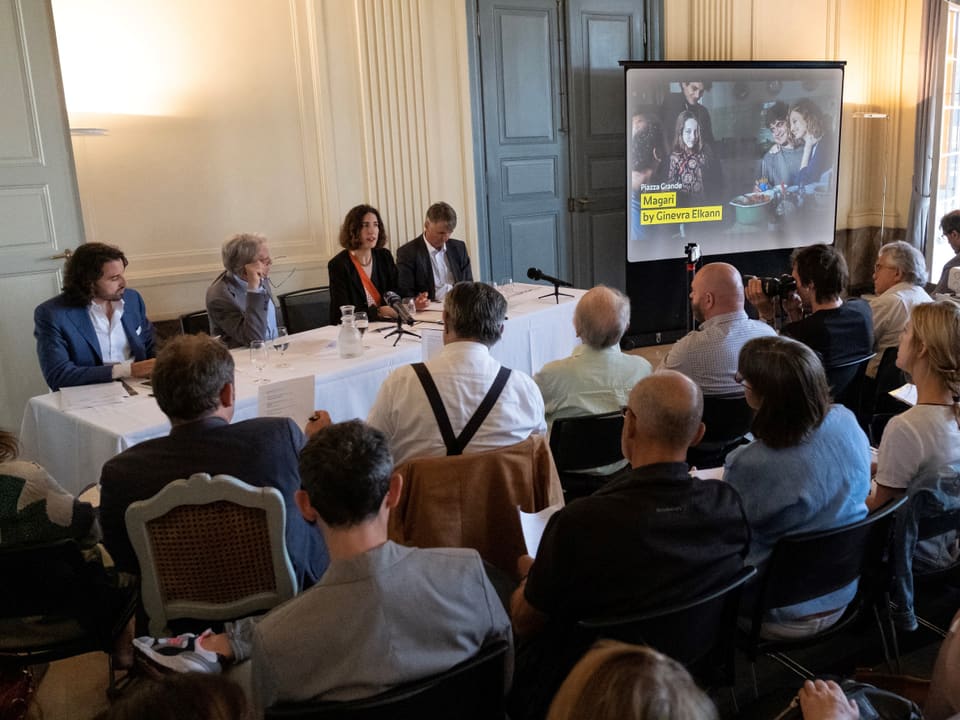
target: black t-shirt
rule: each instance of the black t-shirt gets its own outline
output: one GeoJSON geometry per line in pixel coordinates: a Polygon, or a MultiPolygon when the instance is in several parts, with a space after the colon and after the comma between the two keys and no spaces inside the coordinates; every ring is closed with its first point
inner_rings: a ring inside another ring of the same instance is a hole
{"type": "Polygon", "coordinates": [[[696,597],[731,579],[743,565],[749,542],[749,530],[738,493],[730,486],[720,481],[690,478],[686,463],[664,463],[628,470],[592,496],[578,500],[554,515],[548,522],[525,588],[525,598],[534,607],[561,622],[593,617],[640,612],[696,597]]]}
{"type": "Polygon", "coordinates": [[[839,308],[820,310],[801,320],[787,324],[782,330],[782,334],[804,343],[820,356],[825,368],[841,365],[869,355],[873,350],[874,342],[872,312],[869,305],[866,301],[856,298],[844,302],[839,308]]]}

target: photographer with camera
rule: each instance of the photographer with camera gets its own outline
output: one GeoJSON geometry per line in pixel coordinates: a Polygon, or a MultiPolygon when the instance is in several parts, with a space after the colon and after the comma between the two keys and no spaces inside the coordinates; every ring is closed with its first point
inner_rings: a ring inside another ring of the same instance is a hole
{"type": "Polygon", "coordinates": [[[781,328],[782,334],[803,342],[818,354],[825,368],[830,369],[864,357],[873,351],[873,321],[869,304],[858,298],[843,301],[842,296],[848,280],[848,270],[844,258],[832,245],[816,244],[795,250],[791,258],[794,289],[789,288],[791,284],[784,276],[773,283],[771,278],[750,278],[745,289],[746,297],[757,310],[761,318],[770,324],[774,323],[778,304],[789,321],[781,328]]]}

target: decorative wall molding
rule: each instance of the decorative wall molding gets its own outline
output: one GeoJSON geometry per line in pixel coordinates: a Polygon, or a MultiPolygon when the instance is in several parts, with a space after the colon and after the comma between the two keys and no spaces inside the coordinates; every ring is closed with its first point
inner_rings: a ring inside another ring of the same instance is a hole
{"type": "Polygon", "coordinates": [[[690,6],[691,15],[690,24],[692,42],[690,60],[734,60],[734,32],[735,4],[734,0],[692,0],[690,6]]]}

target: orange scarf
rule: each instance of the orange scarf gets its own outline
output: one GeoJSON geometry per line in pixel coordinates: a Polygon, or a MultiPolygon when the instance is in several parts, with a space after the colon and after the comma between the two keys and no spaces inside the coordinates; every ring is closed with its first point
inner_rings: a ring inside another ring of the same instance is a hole
{"type": "MultiPolygon", "coordinates": [[[[366,291],[374,301],[374,305],[378,307],[382,306],[382,297],[374,285],[353,253],[347,252],[357,272],[366,291]]],[[[371,253],[371,269],[373,260],[371,253]]]]}

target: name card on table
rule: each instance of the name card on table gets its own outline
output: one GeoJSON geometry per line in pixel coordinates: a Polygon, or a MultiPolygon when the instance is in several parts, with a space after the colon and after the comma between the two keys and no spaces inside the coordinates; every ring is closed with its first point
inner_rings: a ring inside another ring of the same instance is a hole
{"type": "Polygon", "coordinates": [[[258,390],[258,402],[257,417],[288,417],[294,420],[301,427],[314,412],[314,401],[315,383],[314,376],[308,375],[292,379],[261,384],[258,390]]]}

